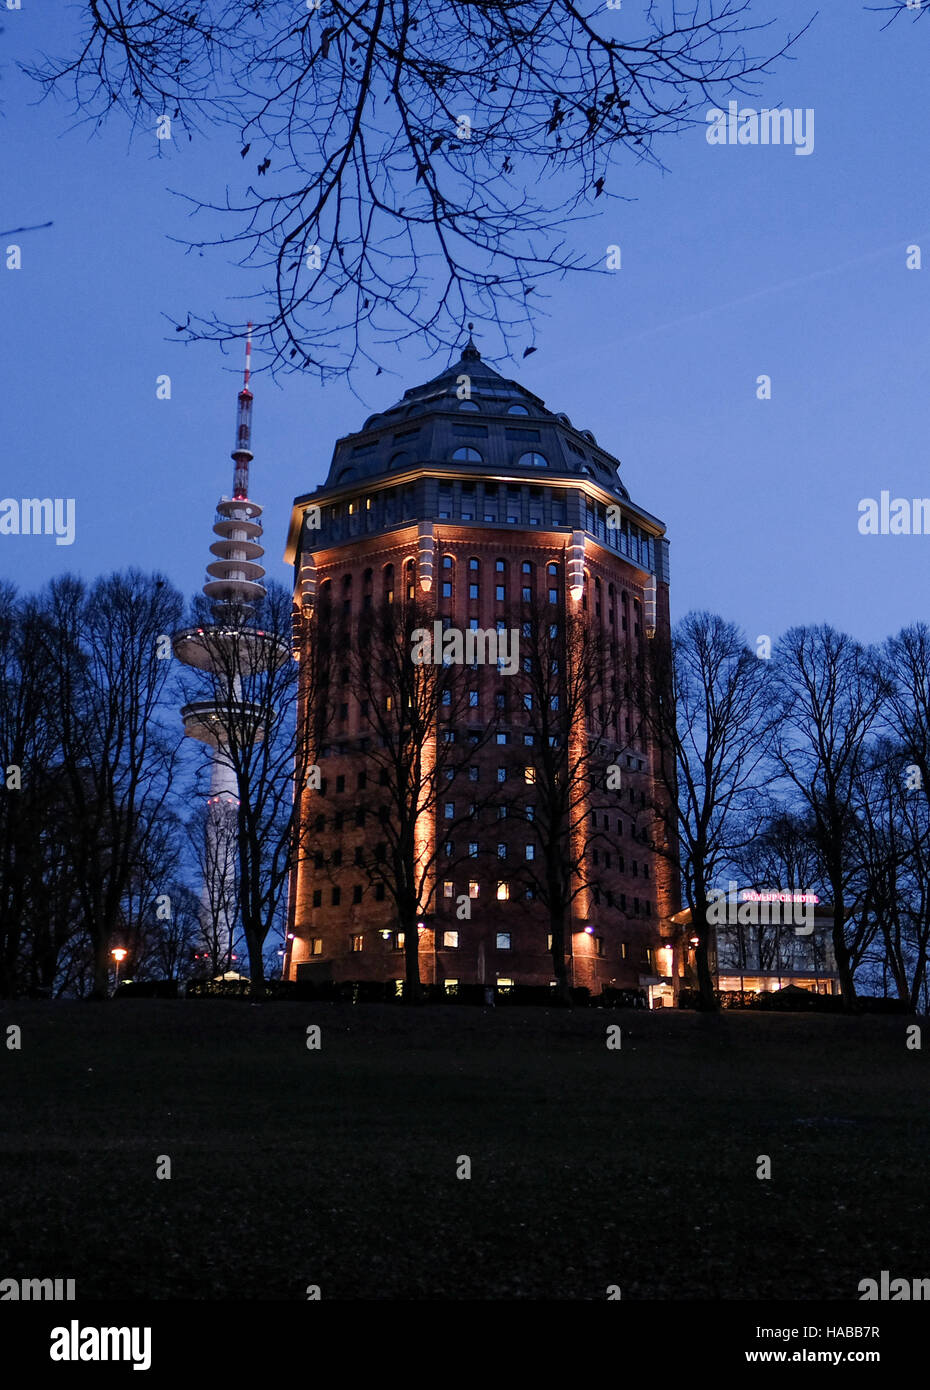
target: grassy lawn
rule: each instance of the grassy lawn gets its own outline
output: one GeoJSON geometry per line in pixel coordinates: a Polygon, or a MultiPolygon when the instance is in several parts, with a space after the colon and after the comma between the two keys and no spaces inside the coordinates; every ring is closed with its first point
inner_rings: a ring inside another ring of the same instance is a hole
{"type": "Polygon", "coordinates": [[[0,1040],[11,1022],[22,1027],[22,1051],[0,1050],[0,1277],[74,1276],[80,1297],[304,1299],[307,1284],[320,1284],[324,1298],[512,1298],[604,1299],[607,1285],[620,1284],[623,1299],[853,1299],[862,1277],[930,1277],[926,1200],[930,1123],[926,1051],[905,1048],[906,1019],[626,1012],[370,1006],[126,1000],[108,1005],[16,1003],[0,1007],[0,1040]],[[621,1051],[606,1050],[606,1026],[623,1027],[621,1051]],[[306,1049],[306,1027],[322,1026],[322,1050],[306,1049]],[[171,1180],[155,1179],[158,1155],[171,1158],[171,1180]],[[457,1156],[471,1158],[471,1180],[456,1179],[457,1156]],[[771,1157],[772,1180],[757,1179],[757,1157],[771,1157]]]}

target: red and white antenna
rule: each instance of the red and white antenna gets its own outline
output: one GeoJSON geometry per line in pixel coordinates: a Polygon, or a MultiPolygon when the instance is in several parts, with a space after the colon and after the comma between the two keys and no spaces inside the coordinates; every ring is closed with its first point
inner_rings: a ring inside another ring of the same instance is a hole
{"type": "Polygon", "coordinates": [[[250,378],[251,364],[252,336],[252,322],[250,321],[247,326],[246,351],[243,389],[248,391],[250,378]]]}
{"type": "Polygon", "coordinates": [[[253,398],[249,385],[251,370],[252,326],[251,320],[247,327],[244,379],[243,386],[238,395],[238,405],[236,446],[231,455],[235,463],[233,487],[233,498],[239,500],[248,498],[249,480],[249,464],[253,457],[251,449],[251,415],[253,398]]]}

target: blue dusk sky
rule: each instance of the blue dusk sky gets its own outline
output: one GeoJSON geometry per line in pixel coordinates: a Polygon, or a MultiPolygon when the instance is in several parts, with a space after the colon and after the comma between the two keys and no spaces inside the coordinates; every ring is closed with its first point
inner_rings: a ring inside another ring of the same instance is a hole
{"type": "MultiPolygon", "coordinates": [[[[852,0],[832,0],[793,51],[742,105],[814,110],[814,148],[710,145],[703,126],[657,143],[665,171],[629,160],[620,165],[594,217],[570,233],[579,248],[602,255],[612,243],[622,247],[621,270],[551,287],[531,358],[490,359],[618,456],[630,495],[669,527],[673,616],[707,607],[739,622],[750,638],[824,620],[872,642],[927,614],[930,535],[860,535],[858,504],[863,498],[928,496],[930,227],[927,167],[930,17],[904,14],[882,32],[885,17],[852,0]],[[924,269],[907,269],[907,247],[920,245],[924,269]],[[757,377],[771,376],[772,399],[757,400],[757,377]]],[[[52,220],[52,228],[2,239],[22,246],[22,269],[0,268],[4,336],[2,497],[74,497],[77,533],[70,547],[46,537],[0,536],[0,575],[28,590],[69,569],[87,577],[131,565],[161,570],[188,595],[203,583],[215,500],[229,489],[239,363],[212,344],[180,345],[165,316],[182,323],[187,310],[244,318],[237,300],[257,287],[228,250],[189,254],[178,240],[198,235],[178,194],[247,182],[234,131],[219,128],[191,142],[130,135],[120,116],[96,135],[57,102],[43,101],[15,63],[71,48],[82,6],[24,0],[19,10],[0,10],[1,230],[52,220]],[[156,377],[171,375],[171,400],[156,400],[156,377]]],[[[282,555],[292,500],[324,480],[335,440],[448,364],[410,344],[376,380],[373,369],[322,388],[313,377],[255,375],[253,497],[263,504],[268,575],[291,583],[282,555]]],[[[797,31],[815,12],[797,0],[765,0],[751,14],[797,31]]],[[[637,29],[638,0],[625,0],[615,22],[637,29]]]]}

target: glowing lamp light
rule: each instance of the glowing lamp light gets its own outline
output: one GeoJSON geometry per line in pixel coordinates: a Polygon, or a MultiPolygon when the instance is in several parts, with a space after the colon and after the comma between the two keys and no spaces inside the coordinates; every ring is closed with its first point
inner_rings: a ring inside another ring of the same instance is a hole
{"type": "Polygon", "coordinates": [[[593,935],[594,933],[594,927],[591,925],[587,925],[584,929],[585,933],[593,935]]]}
{"type": "Polygon", "coordinates": [[[123,948],[115,948],[111,950],[111,954],[114,958],[116,963],[115,972],[115,987],[118,991],[119,983],[119,976],[120,966],[122,962],[129,954],[127,949],[123,948]]]}
{"type": "Polygon", "coordinates": [[[567,577],[569,592],[573,601],[578,602],[582,598],[584,590],[584,574],[585,540],[584,531],[573,531],[568,550],[567,577]]]}
{"type": "Polygon", "coordinates": [[[382,930],[380,934],[384,940],[389,940],[391,936],[391,932],[388,930],[382,930]]]}

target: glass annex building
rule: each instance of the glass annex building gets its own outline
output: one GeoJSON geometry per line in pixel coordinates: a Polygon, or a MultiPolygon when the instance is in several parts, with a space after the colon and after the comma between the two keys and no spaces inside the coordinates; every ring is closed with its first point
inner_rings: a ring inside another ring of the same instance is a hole
{"type": "MultiPolygon", "coordinates": [[[[631,500],[614,457],[526,389],[486,366],[470,339],[458,362],[337,442],[325,484],[295,500],[286,557],[295,567],[295,654],[306,663],[317,645],[388,604],[416,603],[442,629],[529,632],[520,613],[545,612],[550,634],[570,620],[595,635],[611,706],[580,711],[572,736],[592,746],[590,721],[600,716],[601,761],[619,771],[609,792],[601,778],[583,808],[584,841],[571,869],[576,885],[565,936],[572,984],[599,993],[604,987],[642,989],[652,1002],[670,1002],[679,968],[677,867],[664,845],[655,756],[628,673],[647,662],[655,639],[668,637],[668,544],[663,523],[631,500]]],[[[464,765],[446,797],[439,787],[421,834],[430,864],[418,910],[420,980],[454,991],[459,985],[546,985],[554,978],[545,895],[532,878],[540,853],[534,809],[539,742],[529,695],[516,696],[500,662],[463,671],[468,697],[435,736],[454,743],[464,765]]],[[[330,713],[313,753],[322,775],[320,786],[300,791],[306,848],[291,875],[286,976],[291,979],[400,981],[404,974],[404,944],[390,887],[378,879],[377,737],[369,699],[337,646],[327,650],[330,713]]]]}

